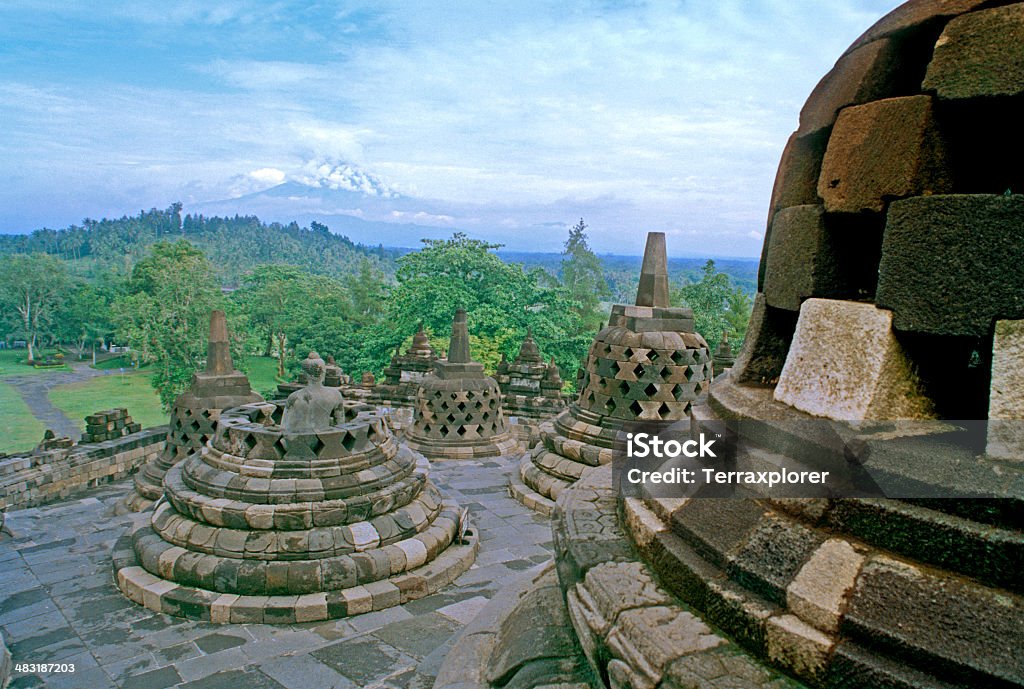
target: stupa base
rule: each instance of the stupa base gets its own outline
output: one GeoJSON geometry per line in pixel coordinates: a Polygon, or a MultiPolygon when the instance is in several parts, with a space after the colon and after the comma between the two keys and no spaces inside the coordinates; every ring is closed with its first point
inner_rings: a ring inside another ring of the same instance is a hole
{"type": "MultiPolygon", "coordinates": [[[[113,556],[113,573],[118,587],[130,600],[152,611],[184,618],[216,623],[233,624],[245,623],[290,624],[343,618],[389,608],[436,593],[469,569],[475,560],[479,545],[479,536],[471,529],[466,533],[462,543],[451,545],[430,562],[384,579],[343,589],[299,595],[281,595],[259,596],[222,593],[179,584],[156,576],[141,567],[132,547],[132,533],[125,534],[115,545],[113,556]]],[[[137,528],[150,528],[147,521],[137,528]]]]}

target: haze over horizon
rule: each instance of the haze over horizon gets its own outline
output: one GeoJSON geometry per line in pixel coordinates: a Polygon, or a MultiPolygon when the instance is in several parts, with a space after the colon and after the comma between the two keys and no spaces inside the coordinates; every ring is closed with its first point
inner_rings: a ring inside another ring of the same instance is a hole
{"type": "Polygon", "coordinates": [[[187,212],[257,214],[265,221],[318,220],[357,241],[415,247],[420,236],[447,236],[455,229],[505,244],[509,251],[558,251],[570,225],[585,217],[592,246],[598,253],[639,254],[645,231],[666,231],[675,255],[759,256],[766,210],[779,156],[807,95],[854,38],[899,3],[894,0],[763,0],[718,2],[523,2],[497,9],[463,1],[429,9],[412,3],[260,1],[141,3],[116,0],[81,7],[49,0],[12,0],[0,8],[0,167],[7,181],[0,189],[0,233],[76,224],[84,218],[117,217],[181,200],[187,212]]]}

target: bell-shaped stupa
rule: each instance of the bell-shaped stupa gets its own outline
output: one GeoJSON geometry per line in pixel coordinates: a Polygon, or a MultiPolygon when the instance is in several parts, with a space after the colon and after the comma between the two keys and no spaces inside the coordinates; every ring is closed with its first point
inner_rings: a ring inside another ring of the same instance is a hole
{"type": "Polygon", "coordinates": [[[448,358],[435,360],[433,371],[422,379],[418,388],[413,425],[408,431],[407,442],[410,447],[432,459],[463,459],[511,454],[518,449],[518,444],[510,433],[503,413],[501,392],[495,380],[484,373],[483,365],[471,359],[466,310],[458,309],[453,320],[448,358]]]}
{"type": "Polygon", "coordinates": [[[707,342],[694,329],[693,312],[688,308],[670,307],[665,234],[649,232],[642,265],[636,305],[613,305],[608,326],[599,331],[591,346],[579,381],[578,399],[552,421],[540,426],[541,441],[521,460],[519,472],[512,477],[512,493],[530,507],[549,514],[559,493],[592,467],[610,463],[616,436],[627,422],[674,421],[686,419],[693,401],[704,391],[712,375],[707,342]]]}
{"type": "Polygon", "coordinates": [[[135,478],[133,490],[120,505],[130,511],[140,511],[152,505],[163,493],[162,480],[168,469],[192,453],[202,448],[213,433],[221,412],[225,409],[263,400],[260,395],[252,391],[247,376],[234,368],[232,360],[224,310],[211,311],[205,370],[193,375],[190,388],[175,399],[172,407],[164,449],[157,458],[144,465],[135,478]]]}
{"type": "Polygon", "coordinates": [[[158,612],[216,622],[298,623],[346,616],[395,606],[437,591],[467,569],[475,559],[476,535],[462,527],[459,506],[444,499],[428,477],[428,461],[396,440],[385,414],[367,405],[344,400],[339,390],[323,386],[326,363],[313,353],[302,364],[309,383],[283,401],[246,404],[223,413],[206,448],[169,469],[163,481],[165,500],[114,547],[114,571],[119,588],[132,600],[158,612]]]}

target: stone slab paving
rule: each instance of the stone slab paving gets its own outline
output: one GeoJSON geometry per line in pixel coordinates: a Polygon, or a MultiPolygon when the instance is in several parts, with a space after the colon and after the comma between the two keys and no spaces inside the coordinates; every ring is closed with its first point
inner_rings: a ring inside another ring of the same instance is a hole
{"type": "Polygon", "coordinates": [[[168,689],[263,689],[429,689],[453,638],[508,581],[551,556],[551,532],[548,522],[508,496],[507,484],[517,456],[433,464],[431,475],[444,494],[470,510],[472,528],[480,530],[481,546],[477,564],[442,592],[394,608],[337,621],[290,625],[221,625],[185,620],[154,613],[130,602],[117,589],[110,575],[110,547],[131,523],[132,515],[112,516],[112,507],[131,487],[131,480],[94,489],[75,500],[9,513],[7,522],[16,537],[0,537],[0,628],[16,663],[75,663],[74,675],[14,673],[11,689],[34,687],[89,689],[168,689]]]}

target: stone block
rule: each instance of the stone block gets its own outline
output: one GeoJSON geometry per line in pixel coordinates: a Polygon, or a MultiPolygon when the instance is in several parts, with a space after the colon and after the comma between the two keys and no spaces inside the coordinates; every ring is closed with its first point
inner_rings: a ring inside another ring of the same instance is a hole
{"type": "Polygon", "coordinates": [[[1001,320],[996,322],[993,349],[989,400],[987,454],[1002,459],[1024,461],[1024,320],[1001,320]]]}
{"type": "Polygon", "coordinates": [[[860,421],[868,419],[920,419],[932,417],[932,404],[922,393],[912,366],[892,332],[893,314],[866,303],[816,299],[809,299],[803,304],[791,347],[774,393],[776,400],[813,415],[843,421],[860,421]]]}
{"type": "Polygon", "coordinates": [[[853,587],[865,558],[846,541],[839,539],[826,540],[811,556],[797,574],[787,589],[787,607],[805,622],[826,633],[837,633],[847,598],[853,587]]]}
{"type": "Polygon", "coordinates": [[[1024,318],[1024,195],[943,195],[909,199],[892,203],[888,212],[882,249],[876,304],[894,312],[894,327],[902,330],[941,335],[988,336],[994,320],[1024,318]]]}
{"type": "Polygon", "coordinates": [[[758,293],[755,298],[744,344],[729,375],[740,383],[771,384],[777,379],[784,365],[797,320],[796,313],[768,306],[764,293],[758,293]]]}
{"type": "Polygon", "coordinates": [[[860,47],[884,37],[915,30],[928,25],[936,25],[946,18],[968,12],[986,3],[986,0],[911,0],[902,4],[873,25],[852,44],[846,53],[851,53],[860,47]]]}
{"type": "Polygon", "coordinates": [[[1021,46],[1024,42],[1024,5],[1018,4],[977,11],[954,18],[946,26],[936,44],[922,87],[928,90],[934,90],[940,99],[962,99],[983,97],[1016,96],[1024,94],[1024,60],[1021,55],[1021,46]]]}
{"type": "Polygon", "coordinates": [[[932,99],[928,96],[910,96],[882,100],[843,109],[833,129],[823,161],[817,187],[818,195],[823,199],[826,211],[842,213],[879,212],[884,210],[889,199],[951,191],[952,185],[947,168],[945,145],[934,121],[932,99]]]}
{"type": "Polygon", "coordinates": [[[804,678],[821,676],[827,668],[831,651],[835,644],[832,639],[794,615],[781,615],[768,620],[766,632],[768,657],[775,663],[804,678]]]}
{"type": "Polygon", "coordinates": [[[891,39],[881,39],[855,49],[842,56],[816,86],[800,112],[800,126],[797,133],[803,135],[831,126],[835,121],[838,112],[845,107],[893,96],[894,79],[901,65],[901,53],[896,42],[891,39]]]}
{"type": "Polygon", "coordinates": [[[824,222],[824,211],[821,205],[802,205],[782,209],[774,215],[766,251],[766,262],[763,292],[768,305],[792,311],[799,311],[802,300],[811,296],[825,297],[834,295],[839,285],[837,259],[834,255],[824,222]]]}

